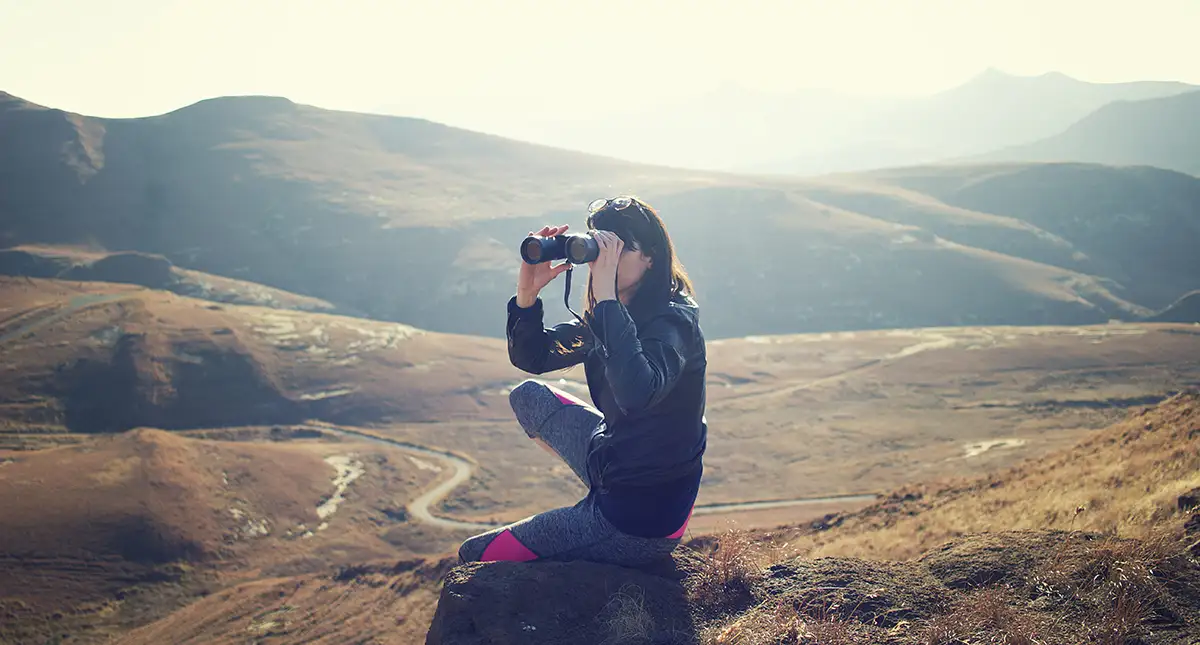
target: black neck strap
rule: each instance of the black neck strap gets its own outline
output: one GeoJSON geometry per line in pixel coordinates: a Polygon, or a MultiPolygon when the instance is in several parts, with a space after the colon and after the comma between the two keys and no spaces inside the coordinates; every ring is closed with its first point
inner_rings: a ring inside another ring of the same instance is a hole
{"type": "Polygon", "coordinates": [[[564,303],[568,311],[582,324],[586,324],[582,318],[572,308],[570,304],[571,283],[574,265],[569,263],[566,271],[564,295],[564,303]]]}
{"type": "MultiPolygon", "coordinates": [[[[571,283],[574,265],[569,263],[565,273],[564,304],[568,311],[582,324],[587,325],[581,316],[573,310],[570,304],[571,283]]],[[[614,275],[614,293],[618,292],[619,279],[614,275]]]]}

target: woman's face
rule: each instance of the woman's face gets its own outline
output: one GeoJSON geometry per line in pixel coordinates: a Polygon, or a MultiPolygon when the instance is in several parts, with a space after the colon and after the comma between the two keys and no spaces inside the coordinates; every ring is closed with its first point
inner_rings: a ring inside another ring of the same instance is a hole
{"type": "Polygon", "coordinates": [[[617,287],[619,295],[632,295],[636,287],[652,264],[652,257],[643,254],[637,244],[633,242],[624,246],[618,265],[617,282],[617,287]]]}

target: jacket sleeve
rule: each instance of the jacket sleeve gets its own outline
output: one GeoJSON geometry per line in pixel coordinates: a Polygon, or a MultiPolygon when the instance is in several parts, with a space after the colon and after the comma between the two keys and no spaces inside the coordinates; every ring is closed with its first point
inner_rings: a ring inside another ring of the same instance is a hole
{"type": "Polygon", "coordinates": [[[593,310],[591,323],[605,367],[605,373],[615,400],[625,414],[630,415],[652,407],[664,399],[676,384],[685,367],[693,334],[691,324],[681,316],[669,315],[656,318],[648,322],[641,334],[625,306],[613,299],[597,303],[593,310]]]}
{"type": "Polygon", "coordinates": [[[540,297],[528,308],[518,307],[515,296],[508,301],[507,334],[508,351],[511,363],[519,369],[532,374],[540,374],[570,367],[583,362],[591,346],[592,337],[591,332],[577,321],[564,322],[549,328],[544,327],[544,307],[540,297]]]}

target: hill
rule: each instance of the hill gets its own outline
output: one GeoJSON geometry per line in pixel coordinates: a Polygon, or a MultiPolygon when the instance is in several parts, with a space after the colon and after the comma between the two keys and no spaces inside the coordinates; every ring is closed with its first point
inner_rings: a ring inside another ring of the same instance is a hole
{"type": "MultiPolygon", "coordinates": [[[[956,223],[960,229],[944,233],[953,239],[1099,278],[1098,282],[1123,298],[1152,309],[1162,308],[1190,290],[1200,272],[1200,258],[1183,250],[1200,231],[1190,206],[1180,208],[1178,204],[1200,199],[1200,182],[1188,175],[1149,167],[1119,168],[1080,163],[1010,164],[947,166],[884,170],[868,174],[872,181],[904,189],[913,213],[904,221],[912,221],[932,209],[911,206],[911,193],[919,193],[918,199],[933,199],[955,210],[955,217],[942,216],[939,233],[956,223]],[[1006,229],[978,227],[973,231],[965,224],[961,208],[973,215],[1004,213],[1009,219],[1006,229]],[[1176,206],[1161,200],[1164,195],[1176,196],[1176,206]]],[[[878,217],[904,217],[884,208],[864,207],[864,211],[878,217]]]]}
{"type": "Polygon", "coordinates": [[[996,161],[1067,161],[1088,162],[1119,166],[1155,166],[1200,176],[1200,100],[1200,92],[1193,91],[1176,95],[1138,100],[1121,100],[1103,106],[1059,133],[1033,142],[1005,147],[972,159],[996,161]]]}
{"type": "Polygon", "coordinates": [[[0,275],[80,281],[94,281],[133,284],[213,301],[234,304],[245,304],[305,311],[332,311],[334,306],[324,301],[248,282],[176,267],[164,257],[131,251],[112,253],[67,247],[39,246],[19,246],[0,250],[0,275]]]}
{"type": "Polygon", "coordinates": [[[1154,407],[1143,407],[1109,428],[1089,435],[1077,444],[981,477],[933,481],[898,489],[876,504],[850,514],[826,518],[821,523],[826,531],[803,527],[798,533],[782,529],[789,546],[810,557],[837,556],[889,559],[910,559],[962,534],[1006,530],[1082,530],[1133,538],[1149,538],[1164,530],[1180,535],[1197,502],[1186,502],[1200,492],[1200,393],[1194,390],[1173,396],[1154,407]]]}
{"type": "MultiPolygon", "coordinates": [[[[1198,287],[1190,279],[1197,233],[1174,223],[1199,205],[1200,179],[1098,166],[1026,166],[1022,175],[1027,187],[1053,186],[1059,220],[1053,228],[1035,219],[1030,200],[1021,190],[997,193],[981,206],[947,203],[933,193],[909,201],[907,216],[883,214],[830,194],[877,192],[877,175],[812,180],[734,175],[642,165],[518,142],[418,120],[323,110],[272,97],[215,98],[167,114],[139,119],[99,119],[52,110],[9,97],[0,100],[0,131],[11,133],[0,148],[0,245],[70,245],[162,256],[178,268],[248,281],[332,303],[339,310],[437,331],[501,337],[504,301],[513,293],[519,238],[548,222],[581,224],[583,205],[596,196],[635,191],[660,208],[698,285],[708,336],[970,324],[1076,324],[1135,319],[1198,287]],[[1148,231],[1173,230],[1172,244],[1130,267],[1119,228],[1093,229],[1092,218],[1121,219],[1129,204],[1139,209],[1148,231]],[[1097,184],[1144,186],[1112,203],[1094,198],[1097,184]],[[1071,259],[1085,253],[1091,263],[1071,259]]],[[[566,317],[557,283],[546,293],[551,317],[566,317]]],[[[988,178],[994,166],[959,168],[965,180],[988,178]]]]}
{"type": "Polygon", "coordinates": [[[432,333],[401,325],[340,316],[248,306],[223,305],[128,285],[0,278],[0,341],[5,369],[0,375],[0,415],[5,426],[24,432],[111,432],[142,426],[176,429],[300,422],[309,418],[348,423],[364,421],[417,421],[492,418],[509,411],[503,397],[479,394],[491,384],[509,384],[520,374],[507,363],[502,343],[491,340],[432,333]]]}
{"type": "Polygon", "coordinates": [[[405,458],[390,466],[385,453],[361,457],[363,473],[354,484],[355,500],[322,508],[335,491],[338,458],[361,453],[362,445],[332,441],[236,442],[189,438],[151,429],[139,429],[119,435],[89,439],[76,445],[33,451],[0,451],[0,493],[6,517],[0,529],[0,560],[6,573],[0,580],[0,642],[45,642],[54,635],[69,643],[98,642],[108,634],[152,620],[213,590],[249,577],[300,574],[354,560],[405,554],[381,539],[376,525],[366,520],[374,507],[405,498],[432,478],[415,467],[397,473],[405,458]]]}
{"type": "Polygon", "coordinates": [[[120,645],[157,645],[168,642],[178,645],[236,645],[253,638],[258,642],[284,643],[301,642],[322,645],[351,642],[367,642],[382,645],[407,645],[423,641],[436,607],[440,583],[453,559],[403,560],[392,563],[359,564],[342,568],[336,572],[285,577],[246,583],[211,595],[156,622],[131,632],[114,641],[120,645]]]}

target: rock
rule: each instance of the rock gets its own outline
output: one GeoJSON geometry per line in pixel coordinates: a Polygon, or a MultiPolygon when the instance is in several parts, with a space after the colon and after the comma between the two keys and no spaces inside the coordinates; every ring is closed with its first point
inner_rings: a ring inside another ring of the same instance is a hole
{"type": "Polygon", "coordinates": [[[933,576],[951,589],[964,590],[1005,583],[1019,583],[1024,581],[1035,567],[1063,544],[1069,534],[1060,532],[1009,531],[977,535],[948,543],[928,551],[918,560],[928,567],[933,576]]]}
{"type": "Polygon", "coordinates": [[[696,639],[684,589],[679,580],[620,567],[584,562],[539,562],[529,563],[497,562],[460,565],[448,573],[426,641],[426,645],[511,645],[615,643],[693,643],[696,639]]]}
{"type": "Polygon", "coordinates": [[[1200,487],[1198,487],[1178,497],[1177,502],[1177,507],[1180,512],[1187,512],[1200,507],[1200,487]]]}
{"type": "Polygon", "coordinates": [[[769,567],[759,589],[755,593],[757,600],[786,600],[802,612],[814,611],[883,627],[893,627],[902,622],[929,618],[944,610],[949,600],[949,593],[925,568],[906,562],[885,562],[843,558],[824,558],[809,560],[799,558],[769,567]]]}

